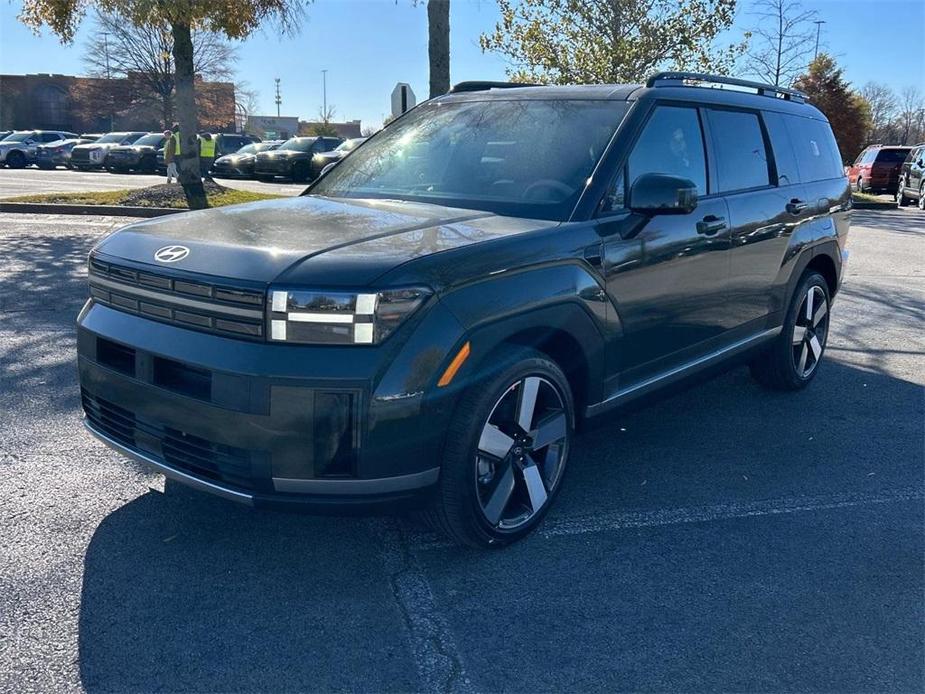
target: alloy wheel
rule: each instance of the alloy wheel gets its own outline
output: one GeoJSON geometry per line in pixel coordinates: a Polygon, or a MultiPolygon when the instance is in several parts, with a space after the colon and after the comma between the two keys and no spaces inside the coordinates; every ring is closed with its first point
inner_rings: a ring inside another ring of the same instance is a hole
{"type": "Polygon", "coordinates": [[[808,290],[801,303],[796,318],[792,338],[792,359],[797,375],[803,379],[807,379],[813,373],[821,358],[826,343],[828,326],[828,304],[825,293],[820,286],[812,285],[808,290]]]}
{"type": "Polygon", "coordinates": [[[919,191],[919,195],[917,203],[918,210],[925,210],[925,182],[920,187],[919,191]]]}
{"type": "Polygon", "coordinates": [[[561,479],[569,443],[569,424],[562,395],[552,382],[540,376],[528,376],[509,386],[494,406],[481,432],[475,462],[477,496],[482,513],[489,525],[498,530],[510,531],[522,526],[544,508],[561,479]]]}

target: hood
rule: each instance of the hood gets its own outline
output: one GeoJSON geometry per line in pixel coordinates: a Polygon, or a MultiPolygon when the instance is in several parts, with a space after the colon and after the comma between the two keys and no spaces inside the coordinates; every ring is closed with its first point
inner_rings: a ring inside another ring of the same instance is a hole
{"type": "Polygon", "coordinates": [[[117,145],[109,148],[111,152],[132,152],[136,153],[147,152],[152,152],[156,151],[154,147],[149,145],[117,145]]]}
{"type": "Polygon", "coordinates": [[[314,154],[314,159],[322,159],[328,161],[335,161],[341,159],[346,153],[331,151],[314,154]]]}
{"type": "Polygon", "coordinates": [[[133,224],[109,236],[96,246],[94,253],[173,270],[266,283],[277,279],[319,286],[367,285],[388,270],[418,257],[541,227],[550,227],[550,222],[507,219],[487,212],[400,201],[364,200],[336,200],[311,196],[302,196],[160,217],[133,224]],[[184,245],[190,253],[177,262],[162,264],[154,260],[155,251],[169,245],[184,245]]]}
{"type": "Polygon", "coordinates": [[[255,158],[255,154],[251,153],[243,154],[232,153],[221,156],[215,161],[226,161],[233,162],[242,161],[255,158]]]}

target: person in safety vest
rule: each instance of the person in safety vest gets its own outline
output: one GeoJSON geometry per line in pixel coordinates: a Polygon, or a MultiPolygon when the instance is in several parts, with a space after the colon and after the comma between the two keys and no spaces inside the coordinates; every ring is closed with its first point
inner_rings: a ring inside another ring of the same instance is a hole
{"type": "Polygon", "coordinates": [[[179,125],[175,123],[172,128],[164,133],[167,138],[165,145],[165,153],[164,157],[167,168],[167,184],[171,184],[175,177],[179,183],[179,176],[176,162],[181,150],[180,143],[179,125]]]}
{"type": "Polygon", "coordinates": [[[210,170],[215,158],[216,145],[216,141],[210,133],[203,132],[200,136],[199,142],[200,152],[200,172],[203,179],[207,181],[213,182],[214,180],[210,174],[210,170]]]}

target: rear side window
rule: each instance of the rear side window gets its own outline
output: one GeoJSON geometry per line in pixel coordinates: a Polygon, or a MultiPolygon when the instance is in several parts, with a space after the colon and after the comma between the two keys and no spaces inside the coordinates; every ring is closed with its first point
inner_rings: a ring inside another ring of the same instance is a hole
{"type": "Polygon", "coordinates": [[[685,178],[695,182],[699,195],[705,195],[707,191],[705,158],[702,132],[697,112],[693,108],[658,106],[649,120],[634,147],[628,161],[628,180],[631,185],[641,174],[652,173],[668,174],[685,178]]]}
{"type": "Polygon", "coordinates": [[[831,129],[827,122],[796,116],[785,115],[785,119],[793,141],[802,180],[808,182],[844,177],[841,158],[831,129]]]}
{"type": "Polygon", "coordinates": [[[788,130],[781,114],[773,112],[764,112],[763,116],[771,144],[778,177],[778,185],[783,186],[799,183],[800,179],[793,144],[788,130]]]}
{"type": "Polygon", "coordinates": [[[709,110],[710,129],[714,152],[716,157],[717,181],[720,193],[769,186],[770,180],[767,153],[759,119],[756,113],[720,110],[709,110]]]}

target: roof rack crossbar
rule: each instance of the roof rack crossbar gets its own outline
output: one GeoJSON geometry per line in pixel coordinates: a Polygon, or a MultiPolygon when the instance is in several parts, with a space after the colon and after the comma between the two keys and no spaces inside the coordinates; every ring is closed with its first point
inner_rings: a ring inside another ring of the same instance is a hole
{"type": "Polygon", "coordinates": [[[681,71],[668,71],[666,72],[659,72],[649,77],[646,83],[646,87],[675,86],[691,86],[689,82],[695,82],[735,86],[753,89],[760,95],[781,98],[799,103],[804,102],[807,98],[805,94],[797,90],[736,78],[718,75],[681,71]]]}
{"type": "Polygon", "coordinates": [[[535,83],[523,83],[496,81],[489,81],[475,80],[473,81],[466,81],[460,82],[452,86],[448,93],[457,93],[481,91],[485,91],[491,89],[501,89],[543,86],[535,83]]]}

